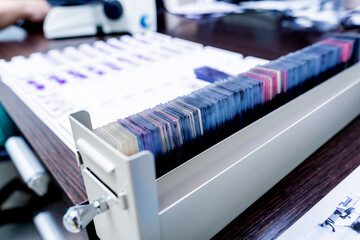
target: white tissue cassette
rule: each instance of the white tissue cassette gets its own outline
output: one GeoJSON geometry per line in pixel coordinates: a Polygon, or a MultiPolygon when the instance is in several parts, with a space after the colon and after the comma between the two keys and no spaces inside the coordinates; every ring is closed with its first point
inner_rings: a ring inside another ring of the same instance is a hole
{"type": "Polygon", "coordinates": [[[156,31],[157,20],[156,19],[156,5],[154,0],[115,0],[111,1],[106,1],[92,2],[88,4],[72,6],[54,6],[49,12],[44,23],[44,33],[47,39],[51,39],[73,37],[86,36],[95,35],[99,33],[109,34],[112,33],[127,32],[132,33],[141,32],[147,30],[156,31]]]}

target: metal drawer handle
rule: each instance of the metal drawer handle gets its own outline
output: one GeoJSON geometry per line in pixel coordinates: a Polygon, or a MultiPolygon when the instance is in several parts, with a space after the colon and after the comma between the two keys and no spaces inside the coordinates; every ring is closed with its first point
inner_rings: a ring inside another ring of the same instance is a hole
{"type": "Polygon", "coordinates": [[[105,199],[101,198],[94,201],[90,204],[85,205],[81,205],[70,207],[66,213],[63,218],[63,224],[66,229],[70,232],[77,233],[81,231],[83,229],[92,221],[95,216],[108,210],[109,208],[108,204],[106,203],[105,199]]]}

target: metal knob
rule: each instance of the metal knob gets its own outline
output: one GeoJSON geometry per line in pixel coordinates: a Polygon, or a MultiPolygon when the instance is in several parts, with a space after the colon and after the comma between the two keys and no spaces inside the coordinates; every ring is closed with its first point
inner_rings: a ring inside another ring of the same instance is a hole
{"type": "Polygon", "coordinates": [[[104,12],[106,16],[110,19],[115,20],[119,19],[123,14],[123,8],[121,4],[118,0],[105,0],[104,3],[104,12]]]}
{"type": "Polygon", "coordinates": [[[63,218],[63,224],[66,229],[70,232],[77,233],[81,231],[83,229],[92,221],[94,217],[101,213],[105,212],[109,208],[107,203],[106,202],[103,198],[101,198],[94,201],[91,204],[75,206],[69,208],[65,214],[63,218]]]}

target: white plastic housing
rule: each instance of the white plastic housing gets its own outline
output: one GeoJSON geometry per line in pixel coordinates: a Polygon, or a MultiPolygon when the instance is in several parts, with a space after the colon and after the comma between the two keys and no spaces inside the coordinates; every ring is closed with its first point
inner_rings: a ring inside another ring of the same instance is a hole
{"type": "Polygon", "coordinates": [[[75,6],[57,6],[52,8],[47,15],[43,26],[45,37],[50,39],[96,35],[99,27],[100,27],[105,34],[124,32],[135,33],[147,30],[156,31],[157,27],[155,0],[117,0],[121,3],[123,10],[123,14],[119,19],[113,20],[108,18],[105,14],[102,3],[90,4],[75,6]]]}

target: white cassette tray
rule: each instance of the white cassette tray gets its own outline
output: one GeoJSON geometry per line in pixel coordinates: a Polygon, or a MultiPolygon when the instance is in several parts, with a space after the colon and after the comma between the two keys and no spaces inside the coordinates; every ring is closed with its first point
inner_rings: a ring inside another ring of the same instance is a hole
{"type": "Polygon", "coordinates": [[[209,239],[229,223],[329,139],[360,114],[360,65],[356,64],[241,130],[205,151],[158,179],[155,178],[154,158],[150,152],[144,151],[129,157],[123,155],[97,136],[91,130],[90,116],[84,111],[73,114],[70,119],[78,154],[78,161],[81,168],[90,202],[100,198],[106,199],[110,209],[94,218],[97,234],[102,239],[209,239]]]}

